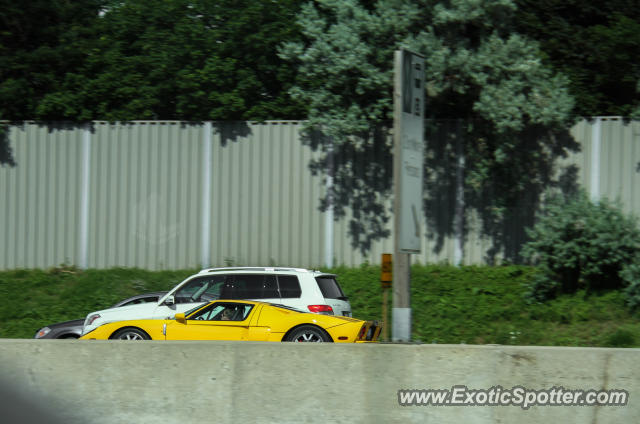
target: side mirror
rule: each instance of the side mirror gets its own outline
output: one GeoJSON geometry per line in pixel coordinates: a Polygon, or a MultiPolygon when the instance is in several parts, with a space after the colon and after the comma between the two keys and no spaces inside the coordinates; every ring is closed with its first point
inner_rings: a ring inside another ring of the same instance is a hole
{"type": "Polygon", "coordinates": [[[165,299],[164,304],[168,306],[171,306],[175,304],[175,300],[173,295],[170,295],[165,299]]]}
{"type": "Polygon", "coordinates": [[[185,315],[184,313],[176,313],[175,316],[175,320],[180,323],[185,324],[186,324],[186,320],[185,315]]]}

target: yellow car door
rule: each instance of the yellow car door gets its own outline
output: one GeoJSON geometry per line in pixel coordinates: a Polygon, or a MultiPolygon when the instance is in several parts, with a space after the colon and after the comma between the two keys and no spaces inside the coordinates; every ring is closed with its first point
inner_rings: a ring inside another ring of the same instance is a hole
{"type": "Polygon", "coordinates": [[[176,320],[168,325],[165,330],[165,336],[166,340],[248,340],[249,328],[249,324],[251,320],[251,312],[254,305],[235,302],[222,302],[218,301],[190,315],[183,319],[180,315],[176,315],[176,320]]]}

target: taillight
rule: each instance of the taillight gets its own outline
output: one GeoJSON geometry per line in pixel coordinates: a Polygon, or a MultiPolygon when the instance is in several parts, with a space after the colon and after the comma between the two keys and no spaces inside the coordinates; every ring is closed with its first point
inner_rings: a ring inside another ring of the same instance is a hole
{"type": "Polygon", "coordinates": [[[358,335],[357,340],[363,340],[365,336],[367,328],[366,322],[365,324],[363,324],[358,335]]]}
{"type": "Polygon", "coordinates": [[[308,305],[308,308],[311,312],[316,313],[330,315],[334,315],[333,310],[331,306],[329,305],[308,305]]]}

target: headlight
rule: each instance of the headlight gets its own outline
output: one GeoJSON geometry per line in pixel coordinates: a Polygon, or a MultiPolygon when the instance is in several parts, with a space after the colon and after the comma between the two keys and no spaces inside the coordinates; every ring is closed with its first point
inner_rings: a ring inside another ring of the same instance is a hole
{"type": "Polygon", "coordinates": [[[51,330],[49,327],[43,327],[45,328],[41,328],[36,334],[34,338],[41,338],[47,335],[51,330]]]}
{"type": "Polygon", "coordinates": [[[100,314],[92,314],[86,319],[85,326],[90,325],[97,319],[101,317],[100,314]]]}

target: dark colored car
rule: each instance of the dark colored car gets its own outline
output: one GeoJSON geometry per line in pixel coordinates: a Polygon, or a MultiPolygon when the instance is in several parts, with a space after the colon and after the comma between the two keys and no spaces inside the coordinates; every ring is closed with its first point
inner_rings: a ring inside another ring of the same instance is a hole
{"type": "MultiPolygon", "coordinates": [[[[85,318],[52,324],[42,328],[35,333],[34,338],[39,339],[76,339],[80,337],[85,319],[85,318]]],[[[156,302],[168,292],[152,292],[134,296],[123,300],[112,306],[111,308],[151,302],[156,302]]]]}

